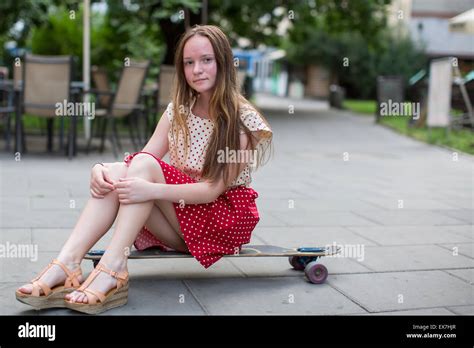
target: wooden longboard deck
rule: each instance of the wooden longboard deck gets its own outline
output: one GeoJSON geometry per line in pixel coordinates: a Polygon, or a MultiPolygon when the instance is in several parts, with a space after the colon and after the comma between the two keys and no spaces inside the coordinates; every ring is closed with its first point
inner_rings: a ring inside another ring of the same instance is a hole
{"type": "MultiPolygon", "coordinates": [[[[333,246],[327,248],[323,247],[309,247],[292,249],[268,245],[247,245],[241,248],[243,249],[237,254],[224,255],[224,257],[278,257],[301,256],[318,257],[334,255],[340,252],[340,249],[333,246]]],[[[190,254],[173,251],[163,251],[157,248],[151,248],[142,251],[134,250],[130,252],[129,259],[140,259],[163,258],[189,258],[194,257],[190,254]]],[[[85,259],[94,260],[99,260],[102,256],[105,250],[92,250],[85,255],[85,259]]]]}

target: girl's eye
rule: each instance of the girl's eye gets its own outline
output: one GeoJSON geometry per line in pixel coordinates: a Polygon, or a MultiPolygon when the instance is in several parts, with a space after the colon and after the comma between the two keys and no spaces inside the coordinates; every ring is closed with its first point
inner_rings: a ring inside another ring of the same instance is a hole
{"type": "Polygon", "coordinates": [[[210,63],[212,60],[212,58],[205,58],[204,61],[206,63],[210,63]]]}
{"type": "Polygon", "coordinates": [[[192,64],[192,61],[189,61],[185,62],[185,65],[189,65],[192,64]]]}

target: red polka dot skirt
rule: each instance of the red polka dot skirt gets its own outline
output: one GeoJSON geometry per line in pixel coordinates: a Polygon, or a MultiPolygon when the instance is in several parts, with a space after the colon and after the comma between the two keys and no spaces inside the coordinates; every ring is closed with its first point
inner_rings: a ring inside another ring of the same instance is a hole
{"type": "MultiPolygon", "coordinates": [[[[250,187],[238,186],[229,189],[220,195],[215,201],[204,204],[189,204],[173,203],[184,239],[190,253],[207,269],[224,255],[238,253],[242,245],[250,242],[252,232],[260,219],[255,201],[258,196],[257,192],[250,187]]],[[[136,154],[145,153],[154,157],[161,166],[167,184],[185,184],[196,183],[197,181],[173,166],[146,152],[137,152],[125,158],[125,162],[128,166],[136,154]]],[[[134,243],[137,250],[142,250],[152,247],[157,247],[165,251],[173,250],[164,244],[149,231],[144,225],[134,243]]]]}

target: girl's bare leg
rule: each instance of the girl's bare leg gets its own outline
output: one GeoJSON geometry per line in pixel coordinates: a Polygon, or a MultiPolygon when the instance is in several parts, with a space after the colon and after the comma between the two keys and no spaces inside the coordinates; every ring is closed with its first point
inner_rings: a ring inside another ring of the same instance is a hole
{"type": "MultiPolygon", "coordinates": [[[[72,271],[76,270],[85,254],[111,227],[116,217],[119,206],[118,196],[115,191],[111,191],[101,199],[91,197],[86,204],[72,232],[56,258],[63,263],[72,271]]],[[[40,278],[44,283],[51,287],[63,282],[67,278],[64,272],[58,265],[54,265],[40,278]]],[[[124,163],[118,162],[110,165],[109,169],[111,180],[116,181],[121,177],[125,177],[128,169],[124,163]]],[[[18,289],[24,293],[31,293],[32,289],[32,284],[27,284],[18,289]]]]}
{"type": "MultiPolygon", "coordinates": [[[[127,270],[127,254],[141,229],[148,219],[154,206],[154,200],[145,202],[130,204],[121,204],[117,216],[117,221],[115,230],[110,243],[100,261],[109,269],[119,272],[127,270]]],[[[127,177],[138,177],[153,182],[165,182],[165,180],[160,166],[154,158],[145,154],[140,154],[135,156],[127,172],[127,177]]],[[[89,289],[105,293],[116,286],[117,280],[108,274],[101,272],[89,286],[89,289]]],[[[76,291],[66,296],[66,298],[75,302],[80,302],[87,303],[89,298],[82,292],[76,291]]]]}
{"type": "MultiPolygon", "coordinates": [[[[168,246],[178,251],[188,253],[189,251],[181,233],[180,228],[177,232],[167,218],[169,218],[161,209],[155,202],[155,204],[149,217],[145,224],[147,226],[151,233],[167,246],[168,246]]],[[[176,215],[175,211],[171,212],[176,215]]]]}

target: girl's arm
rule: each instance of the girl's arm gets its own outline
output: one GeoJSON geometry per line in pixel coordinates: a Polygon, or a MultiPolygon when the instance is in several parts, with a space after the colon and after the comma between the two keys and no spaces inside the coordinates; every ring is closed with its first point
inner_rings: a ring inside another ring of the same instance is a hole
{"type": "MultiPolygon", "coordinates": [[[[159,199],[178,203],[191,204],[195,204],[210,203],[219,197],[227,189],[222,176],[220,180],[213,184],[207,181],[190,184],[170,184],[154,183],[152,187],[154,199],[159,199]]],[[[247,151],[248,142],[248,138],[246,134],[240,134],[240,146],[242,151],[247,151]]],[[[249,161],[232,164],[238,166],[237,175],[232,180],[236,179],[236,178],[246,166],[249,161]]],[[[244,156],[245,159],[250,159],[252,156],[244,156]]]]}

